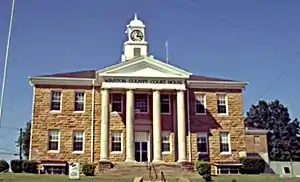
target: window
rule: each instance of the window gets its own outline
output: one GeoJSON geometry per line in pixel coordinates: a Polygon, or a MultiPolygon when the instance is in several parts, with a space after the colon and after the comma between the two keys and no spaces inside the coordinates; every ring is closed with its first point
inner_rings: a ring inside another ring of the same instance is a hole
{"type": "Polygon", "coordinates": [[[111,148],[112,147],[111,151],[114,152],[121,152],[121,145],[122,139],[122,135],[121,131],[113,131],[111,135],[112,135],[112,140],[111,138],[112,144],[111,148]]]}
{"type": "Polygon", "coordinates": [[[59,149],[59,142],[60,138],[59,134],[59,130],[49,130],[48,135],[48,150],[51,151],[58,151],[59,149]]]}
{"type": "Polygon", "coordinates": [[[162,132],[162,153],[169,153],[171,152],[170,139],[170,133],[168,132],[162,132]]]}
{"type": "Polygon", "coordinates": [[[141,54],[141,48],[135,48],[133,49],[134,53],[134,57],[139,57],[141,54]]]}
{"type": "Polygon", "coordinates": [[[290,167],[283,167],[283,170],[284,174],[290,174],[291,172],[290,167]]]}
{"type": "Polygon", "coordinates": [[[75,92],[75,105],[74,110],[77,111],[84,111],[84,92],[75,92]]]}
{"type": "Polygon", "coordinates": [[[260,144],[260,137],[258,136],[254,136],[254,144],[260,144]]]}
{"type": "Polygon", "coordinates": [[[165,114],[169,114],[170,112],[170,95],[168,94],[161,94],[160,98],[161,106],[161,113],[165,114]]]}
{"type": "Polygon", "coordinates": [[[51,94],[51,111],[60,111],[61,109],[61,91],[52,91],[51,94]]]}
{"type": "Polygon", "coordinates": [[[73,134],[73,152],[83,152],[84,146],[84,132],[82,131],[74,131],[73,134]]]}
{"type": "Polygon", "coordinates": [[[148,113],[148,95],[146,94],[135,94],[134,99],[135,97],[135,109],[136,113],[148,113]]]}
{"type": "Polygon", "coordinates": [[[218,113],[221,114],[227,114],[227,100],[226,95],[222,94],[220,95],[218,95],[217,101],[218,113]]]}
{"type": "Polygon", "coordinates": [[[120,93],[113,93],[112,96],[112,112],[115,112],[122,113],[122,109],[123,107],[122,102],[123,104],[122,98],[122,94],[120,93]]]}
{"type": "Polygon", "coordinates": [[[228,132],[220,132],[220,152],[223,153],[231,153],[230,144],[230,137],[228,132]]]}
{"type": "Polygon", "coordinates": [[[197,136],[197,152],[200,153],[208,153],[208,146],[207,137],[207,133],[198,133],[197,136]]]}
{"type": "Polygon", "coordinates": [[[205,103],[206,105],[205,100],[205,95],[203,94],[199,94],[195,95],[195,100],[196,114],[205,114],[206,112],[206,108],[205,103]]]}

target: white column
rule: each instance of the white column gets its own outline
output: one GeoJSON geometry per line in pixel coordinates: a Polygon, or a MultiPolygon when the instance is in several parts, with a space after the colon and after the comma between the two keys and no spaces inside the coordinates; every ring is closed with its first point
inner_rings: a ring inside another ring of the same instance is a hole
{"type": "Polygon", "coordinates": [[[184,91],[180,90],[178,91],[177,92],[177,116],[178,134],[178,161],[176,162],[182,162],[186,161],[186,132],[185,113],[185,104],[184,91]]]}
{"type": "Polygon", "coordinates": [[[101,146],[100,157],[100,161],[109,161],[108,155],[109,135],[109,93],[107,89],[102,89],[101,92],[101,146]]]}
{"type": "Polygon", "coordinates": [[[126,158],[125,162],[135,162],[135,158],[134,153],[135,155],[134,146],[134,130],[133,126],[134,118],[134,95],[133,90],[127,90],[126,95],[126,158]]]}
{"type": "Polygon", "coordinates": [[[156,91],[153,91],[153,161],[151,162],[160,162],[162,161],[162,157],[161,140],[161,117],[160,98],[160,93],[158,90],[154,90],[156,91]]]}

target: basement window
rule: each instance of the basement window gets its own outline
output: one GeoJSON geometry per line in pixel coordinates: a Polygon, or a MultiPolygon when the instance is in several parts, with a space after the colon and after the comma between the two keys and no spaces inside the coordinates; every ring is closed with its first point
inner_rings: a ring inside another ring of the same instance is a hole
{"type": "Polygon", "coordinates": [[[290,174],[291,173],[290,168],[291,167],[283,167],[283,170],[284,174],[290,174]]]}

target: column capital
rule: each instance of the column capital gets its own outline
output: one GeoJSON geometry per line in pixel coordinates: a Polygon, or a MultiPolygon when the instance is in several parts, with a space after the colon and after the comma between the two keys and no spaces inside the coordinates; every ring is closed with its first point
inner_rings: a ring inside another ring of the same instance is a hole
{"type": "Polygon", "coordinates": [[[158,93],[163,89],[152,89],[152,92],[158,92],[158,93]]]}

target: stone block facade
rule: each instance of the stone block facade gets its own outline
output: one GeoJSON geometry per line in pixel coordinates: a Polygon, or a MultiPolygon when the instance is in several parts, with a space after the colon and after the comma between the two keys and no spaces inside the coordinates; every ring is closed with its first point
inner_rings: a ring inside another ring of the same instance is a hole
{"type": "MultiPolygon", "coordinates": [[[[65,86],[36,86],[34,93],[32,136],[30,158],[34,160],[63,160],[83,163],[98,162],[100,158],[101,126],[101,98],[100,87],[95,87],[94,114],[94,131],[93,140],[94,152],[91,153],[91,146],[92,99],[93,91],[91,87],[65,86]],[[58,153],[50,153],[47,151],[48,143],[48,129],[60,129],[60,148],[58,153]],[[84,131],[84,154],[76,154],[72,153],[72,131],[80,130],[84,131]],[[62,111],[58,113],[50,113],[50,92],[55,89],[62,90],[62,111]],[[85,109],[83,113],[74,113],[74,92],[78,90],[85,92],[85,109]]],[[[190,119],[191,135],[186,137],[187,149],[187,158],[193,161],[197,160],[197,132],[208,132],[208,149],[209,147],[208,158],[212,164],[216,161],[231,161],[238,160],[240,151],[245,151],[246,149],[244,124],[243,119],[242,95],[241,90],[232,90],[190,89],[189,101],[190,105],[189,109],[191,117],[187,117],[186,122],[190,119]],[[225,131],[230,133],[230,138],[231,154],[220,155],[220,144],[219,131],[225,131]],[[224,116],[217,115],[217,93],[226,93],[228,102],[228,115],[224,116]],[[207,111],[205,115],[195,115],[195,94],[202,93],[206,95],[206,107],[207,111]],[[189,151],[191,147],[191,157],[189,151]]],[[[111,162],[124,162],[126,157],[126,130],[124,117],[118,114],[111,113],[109,124],[110,129],[109,138],[109,149],[111,152],[111,131],[122,131],[122,152],[118,154],[109,153],[109,158],[111,162]]],[[[166,162],[176,162],[177,159],[176,132],[172,130],[170,135],[171,145],[171,154],[162,154],[162,159],[166,162]]]]}

